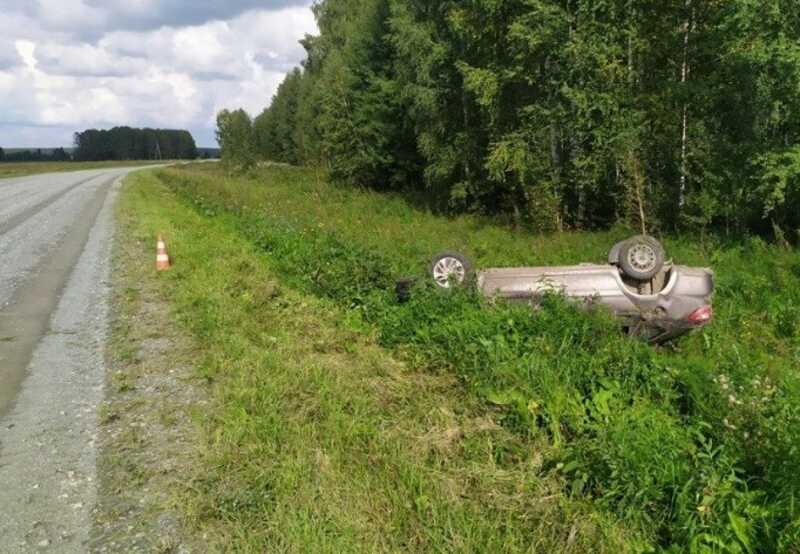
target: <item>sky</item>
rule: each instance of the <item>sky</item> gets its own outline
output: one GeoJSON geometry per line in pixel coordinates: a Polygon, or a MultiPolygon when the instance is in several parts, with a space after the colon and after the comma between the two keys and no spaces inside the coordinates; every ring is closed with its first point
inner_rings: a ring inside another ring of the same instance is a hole
{"type": "Polygon", "coordinates": [[[199,146],[216,146],[214,135],[216,113],[222,109],[243,107],[252,115],[257,115],[270,101],[284,75],[303,59],[304,51],[298,40],[317,31],[309,0],[0,0],[0,147],[45,147],[72,146],[72,133],[89,128],[108,128],[118,125],[182,129],[189,129],[199,146]]]}

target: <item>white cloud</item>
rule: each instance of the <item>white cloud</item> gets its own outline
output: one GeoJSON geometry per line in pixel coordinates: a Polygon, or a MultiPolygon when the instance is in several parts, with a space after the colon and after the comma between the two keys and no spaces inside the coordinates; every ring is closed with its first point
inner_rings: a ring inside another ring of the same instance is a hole
{"type": "Polygon", "coordinates": [[[201,24],[209,21],[230,19],[248,11],[273,11],[293,7],[309,7],[309,0],[181,0],[0,0],[0,13],[20,13],[38,21],[41,27],[49,31],[65,32],[77,37],[94,40],[104,33],[114,30],[147,30],[159,28],[163,26],[178,27],[201,24]]]}
{"type": "MultiPolygon", "coordinates": [[[[177,1],[147,0],[102,3],[91,0],[40,0],[36,3],[10,2],[18,8],[0,19],[0,35],[12,42],[0,42],[0,146],[45,146],[70,144],[72,132],[86,128],[123,125],[189,128],[201,145],[212,144],[215,116],[218,109],[243,107],[255,115],[268,103],[287,71],[302,59],[304,52],[297,40],[317,29],[309,6],[245,12],[226,19],[204,21],[193,25],[154,25],[148,30],[137,30],[142,14],[163,13],[166,21],[173,21],[178,13],[177,1]],[[84,25],[101,29],[95,41],[80,40],[73,30],[82,17],[84,25]],[[109,27],[108,14],[135,19],[126,31],[124,21],[109,27]],[[49,11],[47,18],[33,19],[37,11],[49,11]]],[[[191,4],[183,2],[185,10],[196,4],[211,14],[222,4],[199,0],[191,4]]],[[[0,0],[0,13],[10,1],[0,0]]],[[[277,3],[259,2],[263,6],[277,3]]]]}
{"type": "Polygon", "coordinates": [[[86,28],[93,29],[101,27],[106,22],[108,13],[103,10],[93,9],[82,0],[37,0],[36,5],[38,9],[34,12],[36,18],[44,27],[62,30],[68,30],[78,28],[86,28]]]}
{"type": "Polygon", "coordinates": [[[13,42],[6,39],[0,39],[0,70],[8,69],[21,62],[13,42]]]}
{"type": "Polygon", "coordinates": [[[147,68],[148,62],[143,59],[132,58],[122,55],[115,55],[100,47],[88,44],[73,45],[45,42],[38,47],[36,53],[37,63],[42,70],[55,74],[64,74],[74,76],[124,76],[144,72],[147,68]]]}

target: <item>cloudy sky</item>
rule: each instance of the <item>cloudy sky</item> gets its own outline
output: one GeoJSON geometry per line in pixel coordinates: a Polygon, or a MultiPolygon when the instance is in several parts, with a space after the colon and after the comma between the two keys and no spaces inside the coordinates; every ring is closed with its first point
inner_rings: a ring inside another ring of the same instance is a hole
{"type": "Polygon", "coordinates": [[[119,125],[190,129],[199,146],[214,146],[214,115],[223,108],[243,107],[255,116],[268,103],[286,72],[299,63],[305,53],[297,41],[307,33],[317,33],[308,0],[0,0],[0,147],[71,146],[73,132],[87,128],[104,128],[119,125]]]}

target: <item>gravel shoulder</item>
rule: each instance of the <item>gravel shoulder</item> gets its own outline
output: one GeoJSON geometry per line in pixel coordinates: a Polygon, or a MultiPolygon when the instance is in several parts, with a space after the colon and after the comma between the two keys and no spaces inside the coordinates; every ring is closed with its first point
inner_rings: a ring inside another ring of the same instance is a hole
{"type": "Polygon", "coordinates": [[[184,407],[201,402],[183,373],[190,366],[181,359],[180,337],[175,335],[156,286],[153,268],[154,244],[133,241],[125,229],[115,234],[115,203],[128,169],[109,170],[0,180],[0,300],[0,552],[177,552],[196,551],[179,538],[179,525],[169,510],[169,481],[177,478],[189,453],[191,423],[184,407]]]}
{"type": "MultiPolygon", "coordinates": [[[[8,553],[50,549],[60,552],[84,552],[90,526],[90,510],[96,501],[95,460],[97,433],[96,413],[102,394],[105,367],[103,362],[110,274],[109,257],[113,227],[113,205],[119,184],[118,180],[108,192],[78,259],[66,262],[74,264],[43,335],[36,345],[20,389],[10,410],[0,422],[0,504],[4,507],[0,519],[0,551],[8,553]]],[[[6,343],[3,359],[14,341],[6,343]]],[[[11,369],[4,360],[3,368],[6,375],[11,369]]],[[[11,304],[11,313],[22,309],[11,304]]]]}
{"type": "Polygon", "coordinates": [[[191,414],[207,405],[203,390],[192,367],[197,348],[180,330],[171,317],[169,304],[159,286],[159,280],[153,268],[155,243],[136,236],[130,228],[135,214],[118,208],[118,230],[113,247],[113,286],[110,335],[106,351],[105,399],[99,407],[99,456],[97,462],[98,493],[90,542],[92,552],[204,552],[203,537],[190,537],[181,527],[181,514],[174,492],[184,489],[188,469],[195,461],[194,451],[201,440],[191,414]]]}

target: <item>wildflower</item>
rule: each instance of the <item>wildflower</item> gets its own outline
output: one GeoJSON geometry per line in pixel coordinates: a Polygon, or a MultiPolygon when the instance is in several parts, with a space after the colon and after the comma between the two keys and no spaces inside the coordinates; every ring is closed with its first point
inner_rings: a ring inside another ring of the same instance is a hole
{"type": "Polygon", "coordinates": [[[730,430],[735,430],[738,428],[737,427],[729,422],[727,418],[724,418],[723,423],[726,428],[730,430]]]}

